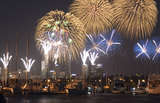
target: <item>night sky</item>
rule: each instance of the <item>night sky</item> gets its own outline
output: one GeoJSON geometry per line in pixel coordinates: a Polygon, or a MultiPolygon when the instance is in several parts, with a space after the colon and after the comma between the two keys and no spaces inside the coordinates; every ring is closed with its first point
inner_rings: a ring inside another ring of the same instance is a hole
{"type": "MultiPolygon", "coordinates": [[[[40,65],[41,57],[40,53],[35,46],[34,36],[35,30],[38,20],[48,12],[52,10],[62,10],[66,12],[68,11],[69,4],[73,1],[71,0],[2,0],[0,4],[0,53],[0,57],[4,53],[8,44],[8,49],[10,53],[14,56],[9,66],[11,72],[12,71],[16,71],[16,67],[20,68],[24,68],[22,63],[19,58],[23,57],[23,59],[26,55],[27,40],[29,40],[29,57],[36,59],[36,63],[33,67],[31,71],[35,74],[40,70],[40,65]],[[16,52],[16,42],[18,46],[18,65],[16,65],[16,56],[15,58],[16,52]]],[[[155,72],[160,71],[160,65],[159,61],[155,62],[150,61],[146,60],[136,59],[133,50],[133,46],[136,41],[137,40],[132,40],[125,38],[124,39],[121,48],[113,55],[100,57],[98,61],[104,64],[104,68],[106,72],[113,73],[136,73],[136,72],[140,73],[144,73],[155,72]]],[[[80,72],[80,61],[78,58],[76,61],[72,62],[72,73],[76,73],[80,72]]],[[[152,36],[160,36],[160,16],[158,16],[158,22],[156,27],[153,32],[152,36]]],[[[160,1],[156,0],[157,2],[157,6],[160,12],[160,1]]],[[[1,68],[2,67],[2,63],[0,63],[1,68]]]]}

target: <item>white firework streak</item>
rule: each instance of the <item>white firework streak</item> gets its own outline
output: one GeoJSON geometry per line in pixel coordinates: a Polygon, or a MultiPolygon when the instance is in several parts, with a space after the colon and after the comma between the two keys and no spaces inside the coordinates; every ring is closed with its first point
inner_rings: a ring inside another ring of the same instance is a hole
{"type": "Polygon", "coordinates": [[[35,61],[35,60],[30,59],[32,58],[28,59],[26,56],[26,59],[21,58],[21,60],[23,63],[27,72],[30,72],[31,68],[35,61]]]}
{"type": "Polygon", "coordinates": [[[57,60],[59,56],[59,49],[58,47],[56,54],[55,52],[53,59],[54,57],[54,64],[57,65],[57,60]]]}
{"type": "Polygon", "coordinates": [[[140,43],[137,43],[138,47],[142,50],[141,51],[136,57],[137,58],[143,54],[145,54],[149,60],[150,58],[150,57],[148,53],[147,54],[147,49],[146,48],[148,43],[148,39],[145,44],[146,45],[140,45],[140,43]]]}
{"type": "Polygon", "coordinates": [[[89,60],[91,63],[91,65],[95,65],[95,62],[98,57],[98,53],[94,52],[90,52],[92,53],[89,53],[89,60]]]}
{"type": "Polygon", "coordinates": [[[87,66],[85,65],[87,65],[86,62],[89,55],[88,51],[85,49],[84,48],[83,52],[80,53],[81,58],[83,65],[87,66]]]}
{"type": "Polygon", "coordinates": [[[3,54],[3,58],[1,57],[0,59],[3,64],[5,70],[6,68],[7,70],[7,67],[12,57],[13,56],[9,56],[9,52],[5,53],[7,54],[3,54]]]}
{"type": "Polygon", "coordinates": [[[51,43],[49,41],[45,41],[38,39],[36,39],[40,41],[41,48],[43,49],[44,55],[48,55],[48,54],[52,47],[51,43]]]}
{"type": "Polygon", "coordinates": [[[99,43],[96,44],[92,36],[91,35],[87,35],[87,36],[91,42],[93,46],[93,47],[88,50],[89,53],[92,49],[93,50],[99,51],[105,54],[105,53],[101,48],[100,50],[99,46],[105,39],[101,36],[103,35],[99,35],[103,38],[99,43]]]}
{"type": "Polygon", "coordinates": [[[55,62],[56,65],[57,63],[58,56],[59,58],[61,55],[65,55],[66,50],[69,51],[68,46],[65,44],[60,40],[59,41],[53,42],[52,45],[52,49],[53,59],[55,62]]]}
{"type": "Polygon", "coordinates": [[[155,50],[156,52],[153,57],[152,60],[154,60],[157,55],[160,54],[160,43],[158,46],[155,40],[153,40],[153,42],[156,48],[155,50]]]}
{"type": "Polygon", "coordinates": [[[104,38],[106,42],[107,47],[105,53],[106,54],[108,54],[108,51],[112,45],[120,45],[122,43],[118,42],[115,42],[112,40],[115,33],[115,29],[114,31],[113,29],[110,37],[109,40],[105,39],[105,38],[103,35],[103,40],[104,38]]]}

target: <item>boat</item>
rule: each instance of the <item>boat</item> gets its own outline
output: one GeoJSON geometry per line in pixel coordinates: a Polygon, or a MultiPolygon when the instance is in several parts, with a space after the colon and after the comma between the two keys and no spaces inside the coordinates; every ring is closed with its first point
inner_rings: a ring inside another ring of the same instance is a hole
{"type": "Polygon", "coordinates": [[[153,75],[149,75],[148,79],[147,88],[146,86],[146,91],[148,94],[152,94],[156,95],[160,94],[160,74],[151,74],[153,75]]]}
{"type": "Polygon", "coordinates": [[[113,84],[112,93],[115,94],[125,93],[126,89],[124,85],[124,81],[123,80],[117,79],[118,80],[114,80],[113,84]]]}

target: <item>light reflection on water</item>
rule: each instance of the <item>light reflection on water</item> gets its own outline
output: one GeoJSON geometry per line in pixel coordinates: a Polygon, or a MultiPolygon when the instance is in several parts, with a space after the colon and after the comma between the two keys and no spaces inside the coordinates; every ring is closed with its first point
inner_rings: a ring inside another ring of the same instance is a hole
{"type": "Polygon", "coordinates": [[[46,95],[41,96],[39,95],[34,95],[30,96],[26,96],[28,97],[20,96],[8,97],[8,102],[6,103],[159,103],[160,99],[160,96],[139,96],[123,95],[107,95],[91,96],[65,96],[46,95]]]}
{"type": "Polygon", "coordinates": [[[30,100],[28,100],[24,99],[24,103],[30,103],[30,100]]]}

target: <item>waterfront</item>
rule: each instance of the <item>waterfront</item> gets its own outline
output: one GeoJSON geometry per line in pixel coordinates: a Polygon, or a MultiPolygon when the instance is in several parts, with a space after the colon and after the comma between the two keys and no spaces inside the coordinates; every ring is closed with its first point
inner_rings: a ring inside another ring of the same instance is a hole
{"type": "Polygon", "coordinates": [[[7,101],[9,101],[6,103],[130,103],[128,102],[133,103],[159,103],[160,99],[160,96],[156,95],[152,96],[144,95],[139,95],[135,96],[131,95],[121,95],[105,94],[101,95],[103,94],[99,95],[93,96],[73,96],[57,95],[39,95],[41,96],[37,95],[23,96],[15,96],[7,97],[7,101]]]}

